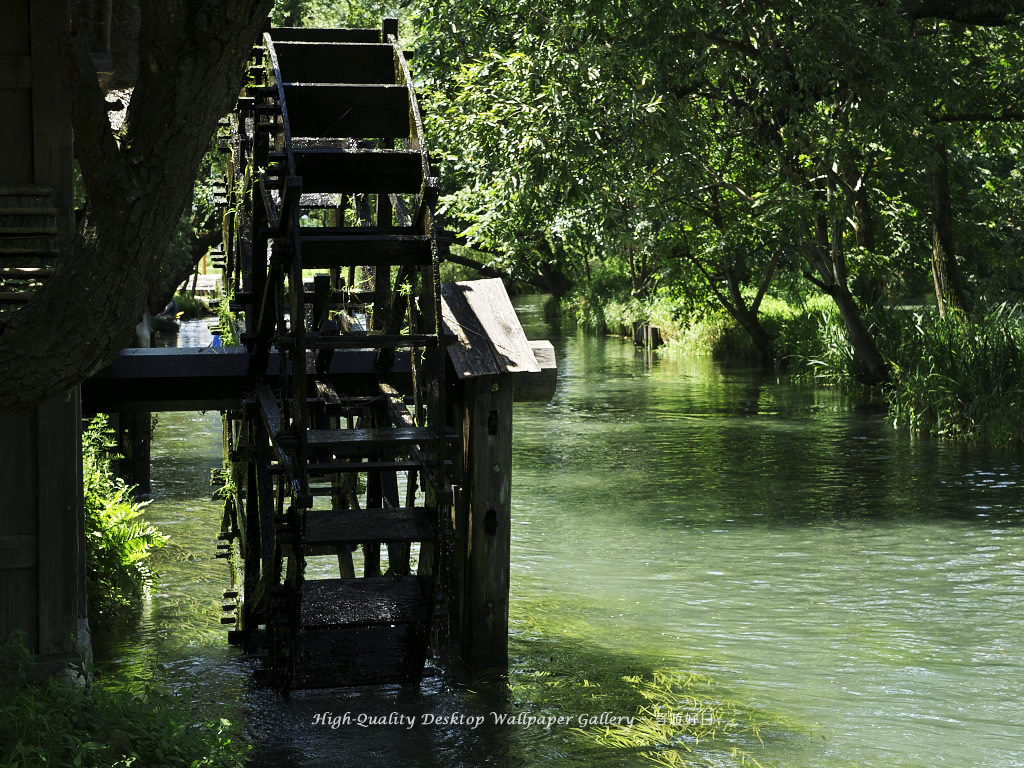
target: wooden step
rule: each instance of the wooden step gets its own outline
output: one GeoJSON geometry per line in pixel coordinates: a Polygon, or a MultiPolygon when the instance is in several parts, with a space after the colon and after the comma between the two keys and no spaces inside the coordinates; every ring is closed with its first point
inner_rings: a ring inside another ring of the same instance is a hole
{"type": "Polygon", "coordinates": [[[431,239],[423,235],[380,235],[303,235],[301,239],[302,259],[303,268],[327,268],[343,266],[396,265],[418,266],[431,263],[432,258],[431,239]]]}
{"type": "MultiPolygon", "coordinates": [[[[307,444],[311,447],[349,448],[357,450],[434,442],[438,441],[438,435],[433,429],[421,427],[378,427],[371,428],[326,430],[312,429],[307,431],[307,444]]],[[[448,437],[454,438],[454,434],[448,437]]]]}
{"type": "Polygon", "coordinates": [[[56,254],[48,253],[7,253],[0,250],[0,267],[6,270],[35,270],[52,273],[58,261],[56,254]]]}
{"type": "Polygon", "coordinates": [[[377,28],[362,28],[358,29],[346,28],[283,27],[278,27],[271,30],[271,36],[276,48],[281,41],[297,41],[319,43],[356,43],[365,44],[371,43],[381,44],[381,30],[377,28]]]}
{"type": "MultiPolygon", "coordinates": [[[[306,466],[307,474],[314,477],[335,474],[360,473],[371,471],[415,471],[423,469],[423,462],[408,460],[400,461],[340,461],[311,463],[306,466]]],[[[268,473],[275,475],[285,473],[286,468],[276,464],[268,467],[268,473]]]]}
{"type": "Polygon", "coordinates": [[[22,209],[27,208],[52,210],[55,206],[53,188],[37,186],[21,186],[19,187],[0,187],[0,211],[5,211],[11,209],[22,209]]]}
{"type": "Polygon", "coordinates": [[[7,266],[5,259],[0,254],[0,278],[8,280],[43,280],[53,275],[54,268],[36,268],[16,266],[7,266]]]}
{"type": "Polygon", "coordinates": [[[422,156],[419,152],[403,150],[383,150],[349,151],[334,149],[295,149],[294,154],[296,174],[302,177],[304,192],[313,193],[333,192],[342,193],[418,193],[423,183],[422,156]]]}
{"type": "Polygon", "coordinates": [[[341,137],[390,139],[408,137],[410,133],[409,89],[396,85],[366,85],[302,84],[288,83],[283,86],[288,110],[291,133],[293,137],[341,137]]]}
{"type": "Polygon", "coordinates": [[[301,588],[301,610],[300,623],[303,629],[334,628],[416,623],[427,620],[431,614],[432,602],[429,579],[417,576],[381,577],[311,580],[304,581],[301,588]]]}
{"type": "MultiPolygon", "coordinates": [[[[436,335],[424,334],[407,335],[403,334],[390,334],[352,333],[336,336],[319,336],[311,333],[306,336],[306,347],[310,349],[398,349],[432,347],[438,344],[436,335]]],[[[288,343],[282,339],[282,345],[288,343]]]]}
{"type": "Polygon", "coordinates": [[[57,237],[51,234],[15,233],[6,234],[0,233],[0,257],[15,255],[39,255],[48,254],[57,255],[57,237]]]}
{"type": "Polygon", "coordinates": [[[417,236],[422,234],[422,229],[419,233],[411,226],[403,227],[353,226],[351,227],[300,227],[299,234],[304,237],[368,237],[385,235],[390,236],[417,236]]]}
{"type": "MultiPolygon", "coordinates": [[[[374,299],[374,292],[366,291],[334,291],[329,298],[329,302],[332,306],[341,305],[363,306],[372,303],[374,299]]],[[[229,307],[234,311],[241,311],[253,303],[254,298],[251,292],[236,292],[234,300],[229,303],[229,307]]],[[[306,290],[303,296],[303,301],[308,304],[314,303],[315,298],[314,291],[306,290]]],[[[4,255],[0,252],[0,264],[4,255]]]]}
{"type": "Polygon", "coordinates": [[[275,44],[281,75],[284,83],[396,84],[396,71],[394,49],[391,45],[379,43],[379,35],[377,42],[345,43],[316,43],[312,41],[282,41],[275,44]]]}
{"type": "Polygon", "coordinates": [[[338,510],[310,510],[305,513],[305,524],[304,543],[308,546],[339,544],[354,544],[364,542],[419,542],[433,540],[435,536],[429,513],[423,508],[395,508],[390,509],[338,510]]]}
{"type": "Polygon", "coordinates": [[[300,689],[326,688],[418,682],[422,675],[426,641],[422,632],[413,631],[408,625],[340,630],[334,629],[304,630],[298,633],[296,662],[291,686],[300,689]]]}

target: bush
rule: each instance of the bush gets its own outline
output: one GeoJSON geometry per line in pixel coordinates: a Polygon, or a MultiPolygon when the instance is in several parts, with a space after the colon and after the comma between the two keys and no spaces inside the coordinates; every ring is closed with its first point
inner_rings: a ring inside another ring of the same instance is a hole
{"type": "Polygon", "coordinates": [[[32,683],[29,678],[31,658],[24,645],[15,638],[0,648],[0,768],[48,768],[52,766],[80,766],[84,768],[120,768],[135,765],[150,768],[233,768],[245,764],[247,746],[241,744],[228,720],[204,720],[201,724],[191,725],[194,717],[183,700],[149,688],[131,692],[123,682],[115,681],[108,687],[59,682],[52,677],[44,683],[32,683]]]}
{"type": "Polygon", "coordinates": [[[182,319],[189,320],[211,315],[212,312],[209,306],[200,298],[189,292],[179,292],[174,295],[174,301],[177,303],[179,312],[182,313],[182,319]]]}
{"type": "Polygon", "coordinates": [[[112,467],[114,440],[105,416],[100,415],[91,421],[83,435],[83,480],[88,590],[90,614],[116,615],[142,595],[151,584],[152,574],[146,561],[153,550],[162,547],[168,539],[154,527],[139,518],[145,505],[133,501],[131,487],[114,474],[112,467]]]}

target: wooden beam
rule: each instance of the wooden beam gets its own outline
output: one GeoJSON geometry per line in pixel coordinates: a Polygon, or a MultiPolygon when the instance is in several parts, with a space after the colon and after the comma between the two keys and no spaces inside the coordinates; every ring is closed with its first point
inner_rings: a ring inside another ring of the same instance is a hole
{"type": "Polygon", "coordinates": [[[38,547],[39,609],[38,654],[45,655],[74,653],[81,607],[79,601],[84,580],[84,530],[81,470],[81,415],[79,394],[77,388],[64,396],[53,397],[38,407],[39,524],[37,541],[38,547]]]}
{"type": "Polygon", "coordinates": [[[448,352],[458,378],[463,379],[509,373],[540,372],[539,367],[500,278],[442,284],[442,311],[446,333],[450,338],[448,352]]]}
{"type": "Polygon", "coordinates": [[[526,371],[514,374],[513,378],[515,387],[514,398],[516,402],[530,401],[539,402],[549,402],[554,395],[557,384],[557,368],[554,348],[550,341],[544,340],[535,340],[529,342],[540,370],[536,372],[526,371]]]}
{"type": "MultiPolygon", "coordinates": [[[[123,350],[114,361],[83,384],[83,408],[88,412],[107,412],[119,410],[218,410],[239,408],[246,393],[253,393],[257,382],[250,372],[250,356],[244,347],[201,348],[133,348],[123,350]]],[[[328,372],[316,375],[347,395],[377,395],[379,373],[376,368],[376,353],[371,350],[335,350],[328,372]]],[[[391,370],[384,374],[399,391],[406,392],[412,387],[409,352],[397,352],[391,370]]],[[[275,352],[270,356],[268,370],[274,372],[280,366],[275,352]]]]}

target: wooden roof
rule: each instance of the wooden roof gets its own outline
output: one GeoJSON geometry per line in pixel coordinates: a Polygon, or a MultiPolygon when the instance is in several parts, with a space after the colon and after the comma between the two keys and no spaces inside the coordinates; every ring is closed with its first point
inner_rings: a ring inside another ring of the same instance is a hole
{"type": "Polygon", "coordinates": [[[480,280],[443,284],[441,289],[443,319],[448,342],[448,352],[456,373],[460,379],[509,373],[535,373],[541,370],[501,280],[497,279],[480,280]]]}

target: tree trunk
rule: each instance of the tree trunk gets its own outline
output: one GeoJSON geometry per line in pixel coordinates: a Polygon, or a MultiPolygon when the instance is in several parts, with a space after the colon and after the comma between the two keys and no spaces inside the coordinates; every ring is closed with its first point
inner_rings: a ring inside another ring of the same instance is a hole
{"type": "Polygon", "coordinates": [[[760,322],[756,309],[747,306],[741,291],[739,282],[734,265],[726,264],[725,271],[731,302],[722,302],[726,309],[747,332],[757,351],[760,362],[766,366],[774,363],[774,354],[772,340],[760,322]]]}
{"type": "Polygon", "coordinates": [[[862,384],[877,385],[887,380],[889,375],[889,367],[879,351],[874,339],[864,322],[859,308],[850,292],[844,285],[834,285],[830,293],[839,310],[858,361],[861,365],[861,369],[855,372],[855,376],[862,384]]]}
{"type": "Polygon", "coordinates": [[[940,316],[945,316],[948,311],[964,313],[967,307],[963,291],[963,283],[955,256],[953,238],[953,220],[951,207],[948,166],[948,156],[945,143],[939,142],[936,147],[937,163],[932,173],[931,184],[932,210],[931,218],[932,228],[932,268],[934,288],[940,316]]]}
{"type": "MultiPolygon", "coordinates": [[[[79,383],[114,358],[157,291],[161,263],[181,212],[190,198],[194,176],[218,121],[238,96],[245,73],[245,64],[274,0],[195,0],[179,4],[143,3],[139,47],[145,56],[128,110],[126,129],[118,147],[109,128],[105,104],[84,34],[57,30],[59,50],[68,52],[62,65],[71,99],[78,159],[87,193],[87,206],[72,244],[62,244],[61,266],[27,305],[0,320],[0,410],[28,407],[79,383]]],[[[178,277],[179,282],[187,276],[187,267],[178,277]]]]}
{"type": "MultiPolygon", "coordinates": [[[[873,213],[865,177],[861,176],[851,184],[852,210],[855,236],[858,247],[869,253],[875,253],[876,242],[873,213]]],[[[876,276],[862,272],[855,277],[854,282],[858,297],[867,305],[874,305],[881,301],[884,292],[882,282],[876,276]]]]}

